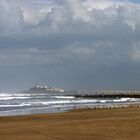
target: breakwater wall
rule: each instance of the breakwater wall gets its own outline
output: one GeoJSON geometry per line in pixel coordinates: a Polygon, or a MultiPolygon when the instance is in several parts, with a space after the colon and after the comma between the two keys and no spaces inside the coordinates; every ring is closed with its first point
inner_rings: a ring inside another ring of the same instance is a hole
{"type": "Polygon", "coordinates": [[[87,94],[89,93],[83,94],[78,94],[74,96],[77,97],[81,97],[94,98],[92,97],[99,98],[97,97],[102,98],[117,98],[115,97],[121,98],[125,97],[136,98],[140,98],[140,91],[95,91],[94,94],[87,94]]]}

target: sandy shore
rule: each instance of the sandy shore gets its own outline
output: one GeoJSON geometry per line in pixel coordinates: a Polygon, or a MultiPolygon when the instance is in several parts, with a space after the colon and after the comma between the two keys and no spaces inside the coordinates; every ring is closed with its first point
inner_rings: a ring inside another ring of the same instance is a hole
{"type": "Polygon", "coordinates": [[[140,138],[140,108],[136,107],[132,107],[134,108],[123,108],[113,109],[91,110],[80,110],[64,113],[44,115],[19,116],[15,117],[0,117],[0,140],[139,140],[140,138]]]}

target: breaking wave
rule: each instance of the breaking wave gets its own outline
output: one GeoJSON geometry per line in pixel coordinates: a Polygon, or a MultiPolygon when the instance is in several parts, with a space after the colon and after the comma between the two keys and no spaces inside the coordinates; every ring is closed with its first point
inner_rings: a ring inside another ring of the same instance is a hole
{"type": "MultiPolygon", "coordinates": [[[[34,94],[10,93],[1,93],[0,96],[0,115],[5,111],[11,111],[11,114],[13,110],[22,110],[20,111],[26,110],[30,110],[31,108],[35,108],[34,111],[37,110],[41,110],[39,109],[43,107],[45,108],[50,110],[48,111],[55,110],[55,108],[56,108],[63,109],[61,108],[69,109],[73,107],[85,106],[90,105],[94,106],[99,105],[118,104],[123,104],[123,103],[127,104],[136,103],[140,102],[140,99],[138,98],[93,98],[81,97],[77,97],[73,95],[71,96],[72,95],[46,94],[42,94],[38,93],[34,94]]],[[[32,115],[32,111],[31,109],[31,113],[32,115]]]]}

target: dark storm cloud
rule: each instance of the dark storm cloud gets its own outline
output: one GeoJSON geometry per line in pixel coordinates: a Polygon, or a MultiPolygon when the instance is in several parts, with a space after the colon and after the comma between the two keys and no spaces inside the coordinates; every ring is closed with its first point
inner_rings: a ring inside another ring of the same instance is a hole
{"type": "MultiPolygon", "coordinates": [[[[56,0],[32,0],[28,1],[16,0],[12,1],[8,0],[0,0],[0,25],[0,65],[1,69],[0,71],[1,79],[0,83],[3,87],[5,83],[10,84],[12,80],[18,83],[18,87],[26,86],[36,82],[43,83],[49,82],[51,84],[58,86],[69,88],[110,88],[108,87],[117,88],[127,88],[130,86],[137,88],[138,86],[137,82],[139,81],[138,77],[140,73],[134,69],[139,69],[138,65],[140,61],[140,43],[139,39],[140,33],[140,5],[132,3],[133,2],[114,0],[103,0],[99,1],[95,0],[56,0]]],[[[15,87],[14,83],[11,87],[15,87]]]]}

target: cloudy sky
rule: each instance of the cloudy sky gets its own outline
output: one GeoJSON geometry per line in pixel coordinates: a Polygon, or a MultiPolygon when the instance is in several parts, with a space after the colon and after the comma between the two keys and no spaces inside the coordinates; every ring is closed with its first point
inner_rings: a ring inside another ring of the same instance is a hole
{"type": "Polygon", "coordinates": [[[44,84],[48,84],[52,86],[60,87],[66,89],[140,89],[140,4],[139,0],[58,0],[0,0],[0,90],[17,90],[27,88],[37,83],[44,84]]]}

